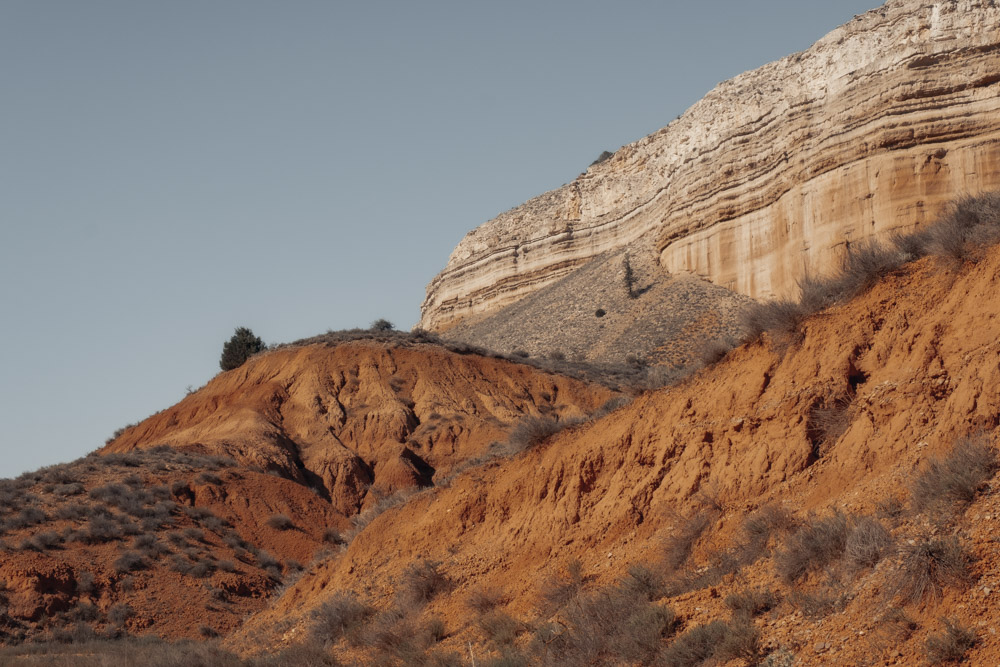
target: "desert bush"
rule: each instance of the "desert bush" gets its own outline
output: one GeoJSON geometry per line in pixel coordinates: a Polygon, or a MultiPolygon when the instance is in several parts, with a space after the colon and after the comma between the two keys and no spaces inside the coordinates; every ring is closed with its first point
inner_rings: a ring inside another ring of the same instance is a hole
{"type": "Polygon", "coordinates": [[[551,615],[563,607],[579,593],[583,584],[583,578],[582,564],[577,560],[573,560],[566,564],[565,569],[548,578],[541,588],[539,605],[543,615],[551,615]]]}
{"type": "Polygon", "coordinates": [[[626,575],[621,581],[620,586],[624,594],[644,599],[651,602],[661,599],[667,594],[667,588],[662,576],[649,566],[642,564],[634,564],[628,567],[626,575]]]}
{"type": "Polygon", "coordinates": [[[720,338],[703,340],[694,350],[692,355],[696,363],[701,366],[710,366],[715,364],[722,360],[726,355],[738,345],[738,341],[728,338],[720,338]]]}
{"type": "Polygon", "coordinates": [[[97,620],[99,616],[99,611],[95,604],[88,601],[79,601],[73,608],[70,615],[73,620],[89,622],[97,620]]]}
{"type": "Polygon", "coordinates": [[[188,539],[201,542],[205,540],[205,532],[198,527],[190,526],[182,530],[183,536],[188,539]]]}
{"type": "Polygon", "coordinates": [[[698,626],[679,636],[661,655],[661,663],[669,667],[688,667],[700,664],[709,660],[728,632],[728,625],[723,621],[716,620],[706,625],[698,626]]]}
{"type": "Polygon", "coordinates": [[[91,595],[96,592],[96,588],[93,574],[91,572],[83,571],[78,575],[76,588],[78,593],[82,595],[91,595]]]}
{"type": "Polygon", "coordinates": [[[733,660],[742,660],[749,665],[756,665],[760,661],[761,653],[761,633],[747,615],[735,619],[726,624],[726,630],[712,655],[713,659],[723,663],[733,660]]]}
{"type": "Polygon", "coordinates": [[[620,395],[609,399],[593,413],[589,417],[594,420],[600,419],[613,412],[630,404],[633,400],[631,397],[620,395]]]}
{"type": "Polygon", "coordinates": [[[79,483],[74,482],[72,483],[58,484],[54,486],[53,493],[57,495],[64,496],[78,495],[83,493],[85,489],[83,485],[79,483]]]}
{"type": "Polygon", "coordinates": [[[842,557],[846,548],[847,540],[850,531],[848,517],[838,512],[828,517],[817,519],[799,529],[789,537],[784,550],[780,551],[775,558],[775,568],[780,577],[788,584],[792,584],[808,574],[822,569],[842,557]]]}
{"type": "Polygon", "coordinates": [[[83,539],[89,543],[98,543],[118,540],[124,537],[125,531],[119,522],[114,521],[104,516],[98,516],[90,517],[83,533],[83,539]]]}
{"type": "Polygon", "coordinates": [[[201,472],[195,479],[197,483],[204,484],[209,484],[220,485],[223,483],[221,478],[217,475],[210,472],[201,472]]]}
{"type": "Polygon", "coordinates": [[[340,531],[332,528],[328,528],[324,530],[322,537],[323,541],[329,544],[336,545],[340,545],[346,543],[340,531]]]}
{"type": "Polygon", "coordinates": [[[499,591],[494,589],[478,587],[473,589],[466,598],[465,602],[465,606],[471,610],[481,615],[488,613],[504,603],[504,595],[499,591]]]}
{"type": "Polygon", "coordinates": [[[451,586],[451,581],[441,570],[441,562],[424,559],[419,559],[412,563],[403,571],[397,592],[397,596],[401,603],[409,607],[419,607],[424,605],[439,593],[448,590],[451,586]]]}
{"type": "Polygon", "coordinates": [[[109,608],[108,613],[108,618],[109,622],[115,625],[123,625],[130,618],[134,615],[134,611],[129,605],[122,603],[116,603],[109,608]]]}
{"type": "Polygon", "coordinates": [[[734,616],[740,616],[753,617],[768,611],[777,606],[779,600],[776,594],[770,590],[757,588],[759,589],[749,589],[739,593],[732,594],[726,597],[725,603],[733,612],[734,616]]]}
{"type": "Polygon", "coordinates": [[[955,619],[947,618],[941,618],[943,628],[939,633],[931,634],[925,641],[925,654],[931,664],[938,664],[948,662],[964,662],[967,653],[976,645],[978,638],[974,630],[963,625],[955,619]]]}
{"type": "Polygon", "coordinates": [[[62,542],[62,538],[58,534],[53,531],[43,531],[23,540],[20,544],[20,550],[33,550],[39,552],[43,552],[56,547],[62,542]]]}
{"type": "Polygon", "coordinates": [[[566,427],[556,419],[551,417],[527,416],[519,421],[511,431],[508,438],[508,442],[511,453],[517,453],[534,447],[542,443],[550,437],[566,427]]]}
{"type": "Polygon", "coordinates": [[[486,640],[492,642],[498,647],[508,647],[514,644],[518,635],[526,630],[525,624],[517,620],[505,612],[494,609],[480,616],[476,622],[486,640]]]}
{"type": "Polygon", "coordinates": [[[678,523],[664,540],[663,545],[662,559],[665,566],[671,571],[679,570],[688,560],[695,544],[707,528],[713,523],[717,516],[713,510],[703,508],[687,517],[681,517],[678,523]]]}
{"type": "Polygon", "coordinates": [[[800,303],[785,299],[779,299],[771,301],[751,304],[744,308],[739,317],[740,326],[747,340],[753,340],[758,338],[765,332],[788,334],[796,330],[799,324],[809,313],[800,303]]]}
{"type": "Polygon", "coordinates": [[[286,514],[276,514],[269,517],[266,523],[269,527],[282,531],[294,528],[294,523],[286,514]]]}
{"type": "Polygon", "coordinates": [[[179,554],[174,554],[170,559],[170,569],[183,575],[190,575],[192,571],[193,565],[187,558],[179,554]]]}
{"type": "Polygon", "coordinates": [[[871,517],[854,517],[851,522],[850,529],[845,546],[845,559],[852,568],[857,569],[874,567],[882,558],[888,554],[893,545],[893,540],[888,530],[877,520],[871,517]]]}
{"type": "Polygon", "coordinates": [[[123,553],[115,560],[114,565],[116,571],[122,573],[146,568],[149,564],[141,554],[133,551],[128,551],[123,553]]]}
{"type": "Polygon", "coordinates": [[[46,513],[42,510],[36,507],[25,507],[12,517],[8,518],[5,522],[5,529],[10,530],[16,530],[34,526],[44,522],[48,520],[46,513]]]}
{"type": "Polygon", "coordinates": [[[335,643],[342,638],[350,635],[360,628],[371,619],[375,612],[374,608],[367,604],[360,601],[352,592],[338,592],[321,604],[313,613],[312,618],[311,633],[317,638],[325,642],[335,643]]]}
{"type": "Polygon", "coordinates": [[[980,488],[997,472],[998,464],[996,452],[984,435],[961,438],[951,450],[941,458],[931,458],[923,471],[910,486],[913,508],[920,512],[926,511],[935,514],[944,514],[972,502],[980,488]]]}
{"type": "Polygon", "coordinates": [[[917,622],[912,618],[900,607],[890,607],[879,619],[880,622],[877,628],[878,633],[889,641],[895,643],[900,643],[907,640],[919,627],[917,622]]]}
{"type": "Polygon", "coordinates": [[[804,617],[813,620],[819,620],[833,613],[843,610],[849,601],[848,593],[840,587],[832,588],[828,586],[812,592],[808,592],[796,590],[789,595],[788,600],[793,606],[801,612],[804,617]]]}
{"type": "Polygon", "coordinates": [[[785,506],[769,503],[762,506],[755,512],[746,518],[743,524],[743,530],[748,540],[762,542],[766,545],[774,533],[778,532],[787,533],[798,526],[798,522],[791,511],[785,506]]]}
{"type": "Polygon", "coordinates": [[[377,333],[395,331],[395,325],[391,322],[383,318],[379,318],[372,322],[368,331],[377,333]]]}
{"type": "Polygon", "coordinates": [[[677,631],[678,621],[671,608],[650,603],[645,596],[637,595],[631,590],[619,586],[600,590],[574,599],[560,614],[564,620],[565,630],[549,640],[547,647],[557,656],[559,664],[649,664],[663,648],[665,640],[677,631]]]}
{"type": "Polygon", "coordinates": [[[282,569],[281,562],[263,550],[261,550],[256,553],[256,558],[258,566],[268,572],[268,574],[272,576],[272,578],[280,580],[282,575],[282,569]]]}
{"type": "Polygon", "coordinates": [[[945,587],[951,586],[960,588],[968,584],[970,578],[969,567],[971,558],[963,548],[957,537],[952,536],[948,538],[927,538],[905,545],[902,550],[902,559],[899,567],[895,572],[889,587],[890,597],[900,599],[904,602],[916,602],[928,597],[939,598],[945,587]]]}
{"type": "Polygon", "coordinates": [[[990,193],[985,195],[963,197],[954,202],[945,215],[928,230],[931,252],[957,262],[977,259],[983,246],[995,244],[1000,240],[1000,193],[990,193]]]}

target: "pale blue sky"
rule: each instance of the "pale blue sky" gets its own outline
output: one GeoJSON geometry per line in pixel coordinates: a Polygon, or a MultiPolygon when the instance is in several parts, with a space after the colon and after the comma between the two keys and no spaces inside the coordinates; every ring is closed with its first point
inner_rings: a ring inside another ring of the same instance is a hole
{"type": "Polygon", "coordinates": [[[99,446],[117,428],[170,405],[217,373],[222,343],[242,324],[270,342],[287,341],[386,317],[405,329],[415,324],[426,283],[443,267],[452,248],[468,230],[516,204],[571,180],[605,149],[612,150],[663,127],[721,80],[804,48],[854,15],[879,5],[877,0],[740,0],[577,2],[380,2],[222,0],[0,0],[0,423],[4,424],[0,477],[81,456],[99,446]]]}

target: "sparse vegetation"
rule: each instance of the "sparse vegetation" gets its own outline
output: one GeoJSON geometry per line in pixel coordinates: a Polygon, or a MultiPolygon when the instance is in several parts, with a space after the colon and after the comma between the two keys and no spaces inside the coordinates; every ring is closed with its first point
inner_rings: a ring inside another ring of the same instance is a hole
{"type": "Polygon", "coordinates": [[[957,537],[952,536],[947,538],[930,538],[918,540],[904,546],[902,550],[902,560],[890,586],[891,597],[898,598],[903,602],[918,602],[926,597],[939,598],[944,588],[949,586],[959,588],[964,587],[970,581],[969,567],[971,558],[963,548],[957,537]]]}
{"type": "Polygon", "coordinates": [[[972,502],[979,490],[998,470],[998,461],[996,451],[984,435],[961,438],[943,458],[930,458],[922,472],[911,485],[912,504],[916,511],[925,511],[938,515],[947,514],[972,502]]]}
{"type": "Polygon", "coordinates": [[[841,558],[845,551],[850,530],[847,517],[839,512],[828,517],[815,519],[792,534],[788,540],[785,549],[778,553],[775,560],[775,568],[780,577],[788,584],[793,584],[811,572],[819,571],[829,564],[841,558]]]}
{"type": "Polygon", "coordinates": [[[433,560],[419,559],[408,566],[402,574],[397,595],[401,604],[411,607],[421,607],[438,594],[451,588],[451,582],[441,569],[441,563],[433,560]]]}
{"type": "Polygon", "coordinates": [[[971,629],[961,624],[957,620],[948,618],[941,618],[943,628],[940,632],[930,635],[925,642],[925,653],[931,664],[937,664],[964,661],[966,655],[976,644],[978,640],[976,633],[971,629]]]}

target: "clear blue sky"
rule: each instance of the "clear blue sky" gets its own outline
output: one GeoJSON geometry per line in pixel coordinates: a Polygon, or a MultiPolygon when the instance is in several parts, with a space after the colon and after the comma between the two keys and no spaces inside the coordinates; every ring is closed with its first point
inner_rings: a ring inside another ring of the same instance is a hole
{"type": "Polygon", "coordinates": [[[268,342],[287,341],[386,317],[405,329],[415,324],[426,284],[444,265],[451,250],[467,231],[516,204],[571,180],[605,149],[613,150],[667,124],[721,80],[802,49],[856,14],[878,6],[877,0],[769,0],[497,2],[178,0],[162,2],[127,0],[4,0],[0,5],[0,366],[1,477],[80,456],[100,446],[116,428],[167,407],[216,374],[222,345],[237,325],[247,325],[268,342]]]}

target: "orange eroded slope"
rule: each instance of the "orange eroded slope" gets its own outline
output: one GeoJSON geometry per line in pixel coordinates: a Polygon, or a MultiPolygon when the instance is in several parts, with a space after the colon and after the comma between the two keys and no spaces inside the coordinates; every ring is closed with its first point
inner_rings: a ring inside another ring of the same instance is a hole
{"type": "MultiPolygon", "coordinates": [[[[420,556],[440,561],[458,588],[433,603],[457,646],[477,638],[462,600],[472,588],[485,585],[502,589],[510,601],[508,609],[524,617],[532,614],[543,579],[570,558],[578,558],[597,583],[621,577],[629,563],[652,560],[663,531],[673,525],[678,512],[690,510],[699,491],[711,493],[725,511],[711,532],[715,537],[733,535],[737,520],[767,500],[785,502],[801,512],[837,508],[870,513],[875,502],[889,495],[903,496],[919,464],[961,435],[978,430],[995,431],[1000,419],[1000,289],[1000,252],[993,251],[979,263],[959,269],[927,259],[910,266],[854,301],[809,319],[802,338],[777,345],[757,343],[733,351],[724,361],[675,388],[649,394],[601,420],[561,432],[544,445],[507,461],[496,461],[460,476],[451,486],[416,496],[406,505],[383,513],[339,556],[313,568],[270,609],[253,618],[232,639],[234,647],[256,635],[266,644],[292,641],[304,627],[305,612],[337,590],[353,590],[384,604],[397,586],[401,570],[420,556]],[[846,404],[847,428],[832,442],[823,442],[816,423],[819,410],[840,400],[846,404]]],[[[921,611],[931,618],[948,612],[972,623],[988,610],[969,588],[921,611]]],[[[994,581],[999,573],[989,530],[966,534],[979,560],[973,574],[994,581]]],[[[670,602],[692,619],[711,620],[706,614],[733,583],[719,591],[697,591],[670,602]]],[[[791,610],[792,617],[765,623],[766,641],[791,622],[799,634],[781,637],[800,649],[814,630],[791,610]]],[[[873,622],[870,598],[847,606],[837,633],[867,627],[873,622]]],[[[983,632],[973,660],[995,661],[999,649],[995,635],[983,632]]],[[[872,650],[869,645],[842,637],[844,665],[872,650]]],[[[825,662],[829,655],[799,654],[799,660],[825,662]]]]}

